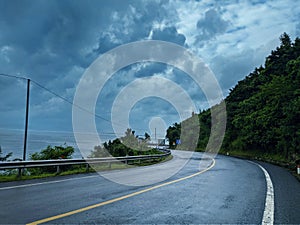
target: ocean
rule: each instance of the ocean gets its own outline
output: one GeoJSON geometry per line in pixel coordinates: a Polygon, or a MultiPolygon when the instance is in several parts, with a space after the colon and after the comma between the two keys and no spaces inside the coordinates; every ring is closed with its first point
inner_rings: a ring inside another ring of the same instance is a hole
{"type": "MultiPolygon", "coordinates": [[[[74,135],[72,132],[65,132],[43,131],[32,131],[28,131],[27,147],[26,160],[30,159],[30,154],[37,152],[39,152],[44,149],[49,145],[54,146],[59,146],[64,145],[73,146],[75,150],[71,158],[82,158],[82,155],[76,143],[74,135]]],[[[12,160],[18,158],[22,159],[23,157],[24,134],[24,130],[6,129],[0,129],[0,144],[2,151],[2,156],[8,154],[10,151],[14,154],[8,159],[12,160]]],[[[86,142],[89,142],[88,135],[86,135],[87,139],[86,142]]],[[[90,152],[92,149],[85,151],[90,152]]],[[[97,145],[97,142],[93,145],[93,146],[97,145]]],[[[88,155],[87,153],[84,154],[88,155]]]]}

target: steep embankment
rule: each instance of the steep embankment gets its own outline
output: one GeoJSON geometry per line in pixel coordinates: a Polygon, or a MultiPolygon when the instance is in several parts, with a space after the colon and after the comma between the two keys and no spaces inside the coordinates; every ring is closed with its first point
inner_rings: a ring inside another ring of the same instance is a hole
{"type": "MultiPolygon", "coordinates": [[[[229,154],[253,158],[259,158],[270,161],[287,164],[291,167],[295,166],[296,160],[299,160],[300,148],[300,39],[296,38],[295,42],[291,41],[288,35],[285,33],[280,37],[281,45],[266,58],[265,65],[257,68],[244,79],[239,82],[230,92],[225,100],[227,111],[227,124],[225,138],[223,143],[221,152],[229,152],[229,154]]],[[[210,108],[198,114],[201,126],[198,144],[199,151],[205,149],[210,132],[210,108]]],[[[169,127],[167,136],[170,140],[174,140],[179,137],[180,131],[180,124],[176,124],[172,127],[169,127]]]]}

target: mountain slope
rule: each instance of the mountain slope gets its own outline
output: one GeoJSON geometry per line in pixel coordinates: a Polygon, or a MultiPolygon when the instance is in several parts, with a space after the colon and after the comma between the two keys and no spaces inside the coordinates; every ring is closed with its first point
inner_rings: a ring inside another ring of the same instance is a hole
{"type": "MultiPolygon", "coordinates": [[[[295,42],[291,41],[288,35],[285,33],[280,37],[281,45],[266,58],[265,65],[257,68],[244,79],[239,82],[230,92],[225,100],[227,112],[227,123],[226,132],[222,147],[222,151],[235,152],[244,152],[261,155],[265,154],[276,156],[289,161],[293,161],[299,158],[300,150],[300,39],[296,38],[295,42]]],[[[210,133],[210,109],[202,111],[198,116],[201,129],[198,144],[198,149],[204,150],[210,133]]],[[[181,126],[169,127],[167,137],[173,139],[175,138],[169,135],[181,126]]]]}

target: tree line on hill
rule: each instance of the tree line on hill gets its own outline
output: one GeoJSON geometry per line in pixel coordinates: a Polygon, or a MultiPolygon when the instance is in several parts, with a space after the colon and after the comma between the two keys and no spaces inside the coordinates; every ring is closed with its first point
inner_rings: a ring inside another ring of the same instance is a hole
{"type": "MultiPolygon", "coordinates": [[[[267,56],[264,66],[257,68],[244,79],[238,82],[234,88],[230,89],[230,93],[225,99],[227,115],[227,123],[225,137],[222,144],[222,149],[228,151],[249,151],[269,154],[278,155],[287,160],[294,160],[299,157],[300,149],[300,39],[297,37],[293,43],[288,35],[285,33],[280,36],[281,44],[267,56]]],[[[198,115],[200,130],[197,147],[200,151],[205,149],[210,135],[211,123],[211,116],[210,109],[201,111],[198,115]]],[[[171,147],[176,147],[176,140],[180,138],[182,123],[176,123],[168,128],[166,137],[170,139],[171,147]]]]}

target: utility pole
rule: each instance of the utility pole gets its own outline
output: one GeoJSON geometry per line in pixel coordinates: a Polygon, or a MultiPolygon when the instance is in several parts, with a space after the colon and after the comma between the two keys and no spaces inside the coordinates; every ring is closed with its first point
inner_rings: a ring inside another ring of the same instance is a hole
{"type": "Polygon", "coordinates": [[[28,124],[29,106],[30,89],[30,79],[27,79],[27,91],[26,104],[26,108],[25,123],[24,140],[23,158],[23,161],[27,160],[26,159],[27,141],[27,138],[28,124]]]}
{"type": "Polygon", "coordinates": [[[156,149],[158,149],[158,143],[156,135],[156,127],[155,129],[155,139],[156,145],[156,149]]]}

